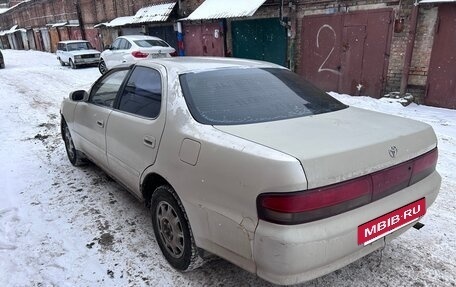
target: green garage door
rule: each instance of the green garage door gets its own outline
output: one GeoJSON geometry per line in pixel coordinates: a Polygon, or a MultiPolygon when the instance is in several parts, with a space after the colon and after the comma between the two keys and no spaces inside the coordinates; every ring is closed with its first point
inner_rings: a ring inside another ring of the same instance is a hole
{"type": "Polygon", "coordinates": [[[281,25],[278,18],[274,18],[270,19],[261,19],[237,21],[232,21],[231,24],[232,30],[233,57],[261,60],[272,62],[283,66],[287,66],[287,35],[286,28],[281,25]]]}

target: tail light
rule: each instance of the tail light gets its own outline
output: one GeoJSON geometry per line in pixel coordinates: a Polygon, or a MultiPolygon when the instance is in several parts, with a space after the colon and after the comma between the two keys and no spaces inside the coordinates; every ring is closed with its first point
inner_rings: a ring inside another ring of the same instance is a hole
{"type": "Polygon", "coordinates": [[[416,160],[413,165],[413,169],[412,176],[410,183],[411,184],[413,184],[421,180],[431,174],[436,168],[437,161],[438,157],[438,152],[437,148],[430,152],[428,153],[416,159],[416,160]]]}
{"type": "Polygon", "coordinates": [[[401,164],[364,176],[355,179],[324,187],[303,191],[288,193],[265,193],[258,196],[257,201],[257,205],[258,215],[260,219],[274,223],[290,225],[309,222],[333,216],[356,208],[367,204],[396,192],[413,184],[431,174],[435,169],[438,156],[437,147],[435,149],[421,156],[401,164]]]}
{"type": "Polygon", "coordinates": [[[178,56],[177,51],[173,51],[175,52],[170,53],[171,57],[177,57],[178,56]]]}
{"type": "Polygon", "coordinates": [[[132,57],[139,58],[146,58],[150,55],[148,53],[144,53],[140,51],[133,51],[131,54],[134,56],[132,57]]]}

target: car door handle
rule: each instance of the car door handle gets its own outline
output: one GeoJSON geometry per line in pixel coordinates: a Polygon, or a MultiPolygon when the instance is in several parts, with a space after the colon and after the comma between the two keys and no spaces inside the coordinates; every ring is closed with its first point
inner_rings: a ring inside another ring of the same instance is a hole
{"type": "Polygon", "coordinates": [[[144,139],[144,144],[149,147],[154,148],[155,148],[155,138],[151,136],[145,136],[144,139]]]}
{"type": "Polygon", "coordinates": [[[104,122],[102,120],[98,120],[97,123],[97,124],[99,127],[103,127],[104,126],[104,122]]]}

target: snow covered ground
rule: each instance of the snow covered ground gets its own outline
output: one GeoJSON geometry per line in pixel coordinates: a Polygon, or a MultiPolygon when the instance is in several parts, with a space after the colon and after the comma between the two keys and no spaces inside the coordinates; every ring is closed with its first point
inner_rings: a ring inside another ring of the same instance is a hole
{"type": "MultiPolygon", "coordinates": [[[[75,168],[67,160],[59,129],[59,109],[61,101],[71,91],[89,85],[100,76],[97,68],[83,68],[75,70],[60,66],[54,55],[42,52],[4,50],[6,69],[0,71],[0,177],[2,185],[0,196],[0,286],[267,286],[271,284],[219,258],[190,273],[181,273],[172,269],[163,258],[154,237],[148,210],[95,166],[75,168]]],[[[422,221],[426,226],[419,231],[412,229],[388,245],[383,252],[376,252],[336,272],[301,285],[308,286],[456,286],[456,152],[456,111],[415,105],[405,107],[394,101],[332,94],[346,104],[424,121],[432,125],[438,135],[440,156],[438,167],[443,179],[441,192],[435,203],[422,221]]]]}

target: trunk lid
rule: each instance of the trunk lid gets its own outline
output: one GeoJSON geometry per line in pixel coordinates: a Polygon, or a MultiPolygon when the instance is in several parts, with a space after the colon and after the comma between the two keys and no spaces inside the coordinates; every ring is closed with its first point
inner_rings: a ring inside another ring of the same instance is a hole
{"type": "Polygon", "coordinates": [[[270,122],[245,125],[215,126],[215,128],[228,133],[280,151],[295,157],[300,161],[307,179],[309,189],[327,185],[347,180],[375,172],[411,159],[435,148],[438,141],[431,126],[421,122],[357,108],[351,107],[339,111],[299,118],[270,122]]]}
{"type": "Polygon", "coordinates": [[[170,54],[176,51],[175,50],[175,49],[171,47],[167,47],[155,46],[154,47],[146,48],[141,47],[139,50],[140,52],[149,54],[149,57],[147,58],[154,58],[167,57],[169,53],[170,54]]]}

